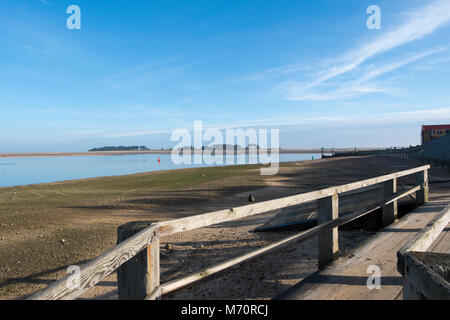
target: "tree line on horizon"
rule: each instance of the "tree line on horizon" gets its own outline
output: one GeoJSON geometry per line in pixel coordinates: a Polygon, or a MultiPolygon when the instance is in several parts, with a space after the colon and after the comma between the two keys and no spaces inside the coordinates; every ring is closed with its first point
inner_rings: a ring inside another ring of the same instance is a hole
{"type": "Polygon", "coordinates": [[[103,147],[93,148],[87,151],[90,151],[88,152],[95,151],[137,151],[152,150],[144,146],[105,146],[103,147]]]}
{"type": "MultiPolygon", "coordinates": [[[[234,145],[230,144],[213,144],[215,145],[207,146],[202,146],[201,150],[221,150],[219,149],[228,150],[241,150],[260,149],[260,146],[255,144],[249,144],[247,147],[243,148],[242,146],[235,144],[234,145]]],[[[181,150],[187,150],[192,149],[190,150],[195,150],[195,146],[185,146],[178,149],[181,150]]]]}
{"type": "MultiPolygon", "coordinates": [[[[89,152],[102,151],[138,151],[153,150],[143,145],[141,146],[106,146],[93,148],[88,150],[89,152]]],[[[241,150],[245,149],[246,150],[255,149],[259,150],[261,146],[254,144],[250,144],[244,148],[240,145],[222,144],[216,144],[211,146],[202,146],[202,150],[215,150],[219,149],[228,150],[241,150]]],[[[190,150],[188,149],[194,150],[194,146],[185,146],[178,149],[179,150],[190,150]]],[[[161,150],[165,150],[163,147],[161,150]]],[[[166,150],[172,150],[171,149],[166,150]]]]}

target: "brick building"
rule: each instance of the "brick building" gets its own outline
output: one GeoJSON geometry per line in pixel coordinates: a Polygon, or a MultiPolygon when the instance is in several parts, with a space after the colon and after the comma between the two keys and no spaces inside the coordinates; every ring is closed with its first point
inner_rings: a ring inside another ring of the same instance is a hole
{"type": "Polygon", "coordinates": [[[422,143],[423,144],[428,142],[436,138],[438,138],[447,134],[450,134],[450,124],[445,124],[447,125],[422,125],[421,137],[422,143]]]}

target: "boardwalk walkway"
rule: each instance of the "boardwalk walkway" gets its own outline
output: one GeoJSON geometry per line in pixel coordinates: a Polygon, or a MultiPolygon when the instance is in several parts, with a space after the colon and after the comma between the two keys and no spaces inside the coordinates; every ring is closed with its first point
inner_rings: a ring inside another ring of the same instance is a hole
{"type": "MultiPolygon", "coordinates": [[[[450,202],[450,196],[441,196],[432,197],[430,202],[416,209],[393,224],[380,231],[377,235],[355,251],[351,258],[341,258],[297,284],[275,299],[300,300],[335,300],[345,300],[349,299],[358,300],[389,300],[402,299],[402,277],[397,270],[397,259],[396,254],[399,249],[418,232],[450,202]],[[369,290],[367,286],[367,279],[373,273],[367,271],[370,265],[377,265],[381,271],[381,288],[369,290]]],[[[435,252],[450,253],[450,224],[443,231],[431,246],[429,251],[435,252]]]]}

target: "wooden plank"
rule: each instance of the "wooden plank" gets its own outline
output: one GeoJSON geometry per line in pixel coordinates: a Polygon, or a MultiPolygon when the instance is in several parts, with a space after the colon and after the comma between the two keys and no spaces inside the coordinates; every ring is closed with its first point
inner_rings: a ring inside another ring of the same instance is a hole
{"type": "Polygon", "coordinates": [[[418,172],[428,169],[429,165],[419,167],[369,179],[340,186],[327,188],[297,195],[276,199],[225,210],[221,210],[209,213],[168,221],[160,222],[160,232],[161,236],[168,235],[178,232],[186,231],[211,225],[223,222],[235,220],[249,216],[300,204],[331,196],[336,193],[338,194],[366,187],[418,172]]]}
{"type": "MultiPolygon", "coordinates": [[[[313,226],[317,225],[317,201],[291,207],[281,209],[278,211],[281,211],[262,225],[254,229],[255,232],[264,231],[294,229],[299,231],[307,229],[313,226]]],[[[339,195],[339,215],[341,216],[355,211],[360,209],[369,208],[379,203],[381,198],[382,190],[379,186],[371,186],[369,190],[362,191],[358,190],[339,195]]]]}
{"type": "Polygon", "coordinates": [[[421,189],[421,186],[416,186],[402,193],[397,193],[395,196],[385,203],[386,204],[393,203],[391,202],[396,201],[406,196],[408,196],[417,191],[421,189]]]}
{"type": "Polygon", "coordinates": [[[329,221],[305,231],[296,234],[251,252],[204,269],[199,272],[162,284],[159,288],[162,294],[168,293],[203,279],[216,273],[231,267],[269,253],[276,249],[282,248],[286,246],[306,240],[318,235],[325,231],[331,230],[336,227],[344,224],[361,217],[374,211],[382,207],[380,205],[368,211],[361,211],[350,214],[331,221],[329,221]]]}
{"type": "Polygon", "coordinates": [[[419,232],[409,241],[397,252],[398,266],[398,271],[402,274],[404,274],[404,258],[406,253],[410,251],[426,251],[428,248],[435,240],[450,221],[450,205],[448,205],[438,214],[419,232]]]}
{"type": "Polygon", "coordinates": [[[439,236],[427,250],[427,251],[436,252],[449,253],[450,251],[450,224],[448,224],[440,234],[439,236]]]}
{"type": "Polygon", "coordinates": [[[144,300],[156,300],[160,299],[162,294],[161,292],[161,288],[162,287],[158,286],[154,289],[154,291],[149,294],[144,300]]]}
{"type": "Polygon", "coordinates": [[[361,299],[365,300],[382,299],[395,299],[401,293],[403,286],[403,280],[397,269],[396,252],[408,241],[434,217],[445,207],[439,203],[431,202],[416,209],[388,227],[379,232],[372,238],[353,252],[351,257],[344,257],[337,260],[318,272],[302,281],[277,298],[298,300],[309,299],[319,300],[328,299],[361,299]],[[369,266],[379,266],[381,274],[381,288],[371,290],[366,286],[366,282],[371,274],[367,271],[369,266]]]}
{"type": "Polygon", "coordinates": [[[350,259],[342,258],[328,266],[323,270],[318,272],[307,278],[282,296],[283,299],[307,300],[311,299],[316,300],[333,300],[337,299],[342,300],[360,300],[392,299],[402,290],[401,283],[401,277],[398,277],[398,283],[395,287],[395,276],[392,276],[396,271],[394,263],[389,263],[392,259],[392,252],[385,252],[397,243],[402,241],[409,236],[405,233],[401,233],[399,238],[392,239],[388,234],[379,234],[376,242],[370,242],[358,249],[350,259]],[[367,271],[370,266],[379,266],[381,275],[381,290],[375,289],[369,290],[367,286],[367,280],[370,275],[367,271]]]}
{"type": "MultiPolygon", "coordinates": [[[[338,233],[338,228],[336,227],[326,232],[322,232],[318,237],[319,245],[319,268],[321,268],[333,260],[334,260],[339,250],[338,233]]],[[[318,225],[322,224],[329,221],[337,219],[339,215],[339,201],[337,193],[329,197],[318,200],[317,205],[318,225]]]]}
{"type": "MultiPolygon", "coordinates": [[[[155,241],[150,244],[147,248],[147,263],[148,267],[147,280],[147,292],[146,296],[151,293],[153,293],[156,288],[160,285],[160,242],[158,237],[155,241]]],[[[155,299],[159,299],[160,295],[156,295],[155,299]]],[[[142,298],[145,299],[145,297],[142,298]]]]}
{"type": "MultiPolygon", "coordinates": [[[[142,251],[120,266],[117,270],[118,296],[120,300],[142,300],[155,290],[159,283],[160,278],[159,251],[159,238],[155,238],[153,242],[148,245],[146,249],[142,251]]],[[[155,223],[155,221],[134,221],[119,226],[117,233],[117,242],[120,243],[133,236],[140,231],[155,223]]]]}
{"type": "Polygon", "coordinates": [[[416,194],[416,201],[418,206],[419,206],[427,202],[428,202],[429,195],[428,178],[428,172],[429,171],[426,170],[419,172],[416,173],[416,184],[418,185],[422,185],[422,188],[416,194]]]}
{"type": "MultiPolygon", "coordinates": [[[[407,283],[427,299],[442,300],[450,300],[450,283],[434,270],[424,263],[425,259],[421,255],[433,254],[433,253],[415,252],[407,252],[404,257],[405,271],[405,278],[407,283]]],[[[442,254],[434,253],[435,255],[441,255],[437,260],[441,261],[444,260],[448,260],[448,254],[442,254]],[[443,260],[442,255],[446,257],[443,260]]],[[[411,293],[407,290],[405,298],[412,299],[418,298],[414,294],[410,297],[409,293],[411,293]]]]}
{"type": "MultiPolygon", "coordinates": [[[[382,221],[382,226],[385,227],[389,225],[394,222],[397,217],[398,212],[398,208],[397,201],[395,200],[388,203],[383,206],[382,221]]],[[[395,178],[384,182],[383,186],[383,195],[385,202],[394,195],[397,191],[397,179],[395,178]]]]}
{"type": "MultiPolygon", "coordinates": [[[[118,296],[120,300],[133,300],[144,299],[151,291],[147,291],[147,283],[148,273],[150,272],[147,261],[147,250],[143,250],[132,258],[120,266],[117,270],[118,296]]],[[[133,222],[129,222],[120,226],[117,230],[117,242],[118,244],[131,237],[153,223],[150,221],[135,221],[133,222]]]]}
{"type": "MultiPolygon", "coordinates": [[[[159,286],[160,294],[168,293],[203,279],[231,267],[269,253],[276,249],[279,249],[286,246],[306,240],[321,233],[345,224],[381,208],[383,204],[379,204],[371,209],[367,209],[348,214],[337,218],[337,219],[325,222],[317,226],[284,239],[246,254],[204,269],[199,272],[186,276],[182,278],[173,280],[159,286]]],[[[410,190],[400,195],[396,194],[392,198],[404,197],[413,191],[410,190]]],[[[155,294],[150,295],[147,299],[151,299],[155,294]]]]}

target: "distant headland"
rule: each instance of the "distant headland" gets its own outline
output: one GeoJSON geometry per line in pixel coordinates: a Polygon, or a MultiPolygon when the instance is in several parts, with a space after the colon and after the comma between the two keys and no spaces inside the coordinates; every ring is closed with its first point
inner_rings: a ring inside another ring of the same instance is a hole
{"type": "Polygon", "coordinates": [[[90,151],[88,152],[105,151],[138,151],[151,150],[145,146],[105,146],[103,147],[93,148],[87,151],[90,151]]]}

